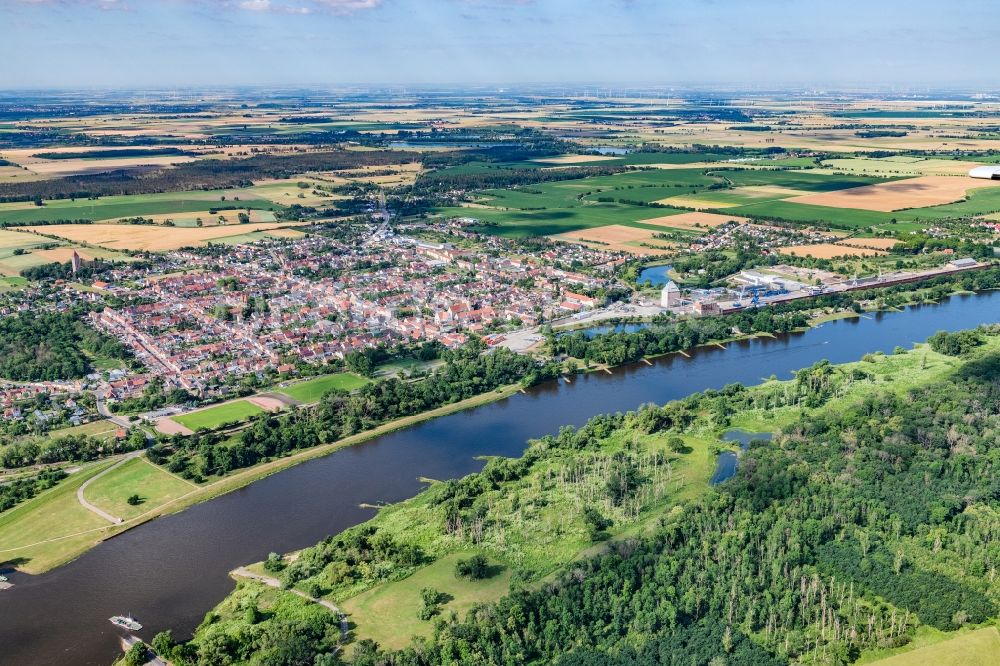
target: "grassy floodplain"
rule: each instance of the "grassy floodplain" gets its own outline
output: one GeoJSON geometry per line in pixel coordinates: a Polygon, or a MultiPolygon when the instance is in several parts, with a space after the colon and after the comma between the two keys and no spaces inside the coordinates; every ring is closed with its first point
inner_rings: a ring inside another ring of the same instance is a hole
{"type": "Polygon", "coordinates": [[[128,520],[133,519],[154,508],[160,506],[189,492],[198,486],[171,474],[162,468],[152,464],[142,456],[128,461],[91,483],[84,492],[85,499],[110,514],[128,520]],[[127,500],[133,495],[139,495],[140,504],[130,505],[127,500]]]}
{"type": "MultiPolygon", "coordinates": [[[[427,586],[447,594],[442,610],[460,612],[480,602],[498,599],[508,592],[507,570],[521,571],[521,582],[536,588],[573,561],[599,553],[611,542],[642,535],[690,501],[707,494],[718,451],[734,446],[720,439],[727,429],[735,428],[752,432],[769,432],[788,426],[804,416],[845,411],[886,390],[901,396],[910,390],[942,379],[962,366],[962,360],[940,354],[922,344],[905,353],[870,355],[863,360],[834,367],[834,376],[841,378],[833,395],[816,407],[801,402],[774,408],[763,407],[730,414],[727,427],[718,426],[707,412],[683,431],[683,451],[669,449],[667,434],[645,434],[628,427],[603,436],[597,448],[558,453],[544,442],[533,445],[538,453],[528,473],[509,482],[494,482],[480,499],[490,528],[470,551],[470,538],[447,528],[443,497],[461,482],[435,483],[415,498],[383,509],[371,522],[348,531],[369,530],[392,536],[395,542],[418,546],[431,562],[413,567],[399,566],[383,580],[346,580],[334,565],[297,583],[298,588],[321,593],[349,613],[356,639],[370,638],[391,649],[408,645],[410,635],[430,636],[435,620],[419,620],[420,591],[427,586]],[[590,463],[625,452],[642,458],[659,452],[669,459],[669,477],[660,477],[650,468],[644,473],[657,490],[645,496],[634,512],[603,504],[601,511],[615,519],[602,539],[589,534],[580,508],[591,494],[587,481],[567,484],[561,475],[567,468],[586,469],[590,463]],[[498,573],[479,582],[455,578],[455,562],[474,553],[485,554],[498,573]]],[[[771,380],[749,389],[760,405],[768,405],[768,396],[785,395],[797,381],[771,380]]],[[[241,620],[224,605],[217,609],[222,617],[220,628],[241,620]]],[[[1000,337],[989,337],[983,353],[1000,350],[1000,337]]],[[[497,477],[488,466],[484,474],[467,477],[470,487],[478,487],[477,476],[497,477]]],[[[236,595],[249,594],[258,584],[243,581],[236,595]]]]}
{"type": "Polygon", "coordinates": [[[13,565],[28,573],[40,574],[74,559],[103,540],[160,516],[177,512],[220,495],[236,490],[294,465],[327,455],[338,449],[354,445],[429,420],[506,398],[519,390],[519,386],[513,385],[419,414],[399,419],[338,441],[309,449],[250,468],[244,469],[211,483],[197,487],[156,507],[144,504],[145,512],[118,525],[112,525],[82,507],[76,499],[75,490],[88,479],[114,464],[115,460],[105,460],[85,466],[86,473],[75,474],[48,491],[0,515],[0,565],[13,565]]]}

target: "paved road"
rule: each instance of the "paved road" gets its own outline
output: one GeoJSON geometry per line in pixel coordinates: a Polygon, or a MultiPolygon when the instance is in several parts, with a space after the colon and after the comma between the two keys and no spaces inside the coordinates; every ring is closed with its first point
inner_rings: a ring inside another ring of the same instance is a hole
{"type": "Polygon", "coordinates": [[[95,392],[96,407],[99,414],[116,425],[123,428],[129,428],[133,425],[128,418],[114,415],[108,408],[102,396],[95,392]]]}

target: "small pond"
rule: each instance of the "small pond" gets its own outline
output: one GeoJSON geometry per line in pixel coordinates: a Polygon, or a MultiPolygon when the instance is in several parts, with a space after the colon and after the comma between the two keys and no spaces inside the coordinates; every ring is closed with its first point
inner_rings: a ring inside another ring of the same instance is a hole
{"type": "MultiPolygon", "coordinates": [[[[718,455],[716,469],[710,481],[711,485],[716,485],[733,477],[737,471],[739,454],[732,451],[724,451],[718,455]]],[[[723,441],[732,442],[738,442],[742,451],[747,449],[751,441],[756,440],[768,441],[772,439],[772,434],[767,432],[757,433],[735,429],[726,432],[723,436],[723,441]]]]}

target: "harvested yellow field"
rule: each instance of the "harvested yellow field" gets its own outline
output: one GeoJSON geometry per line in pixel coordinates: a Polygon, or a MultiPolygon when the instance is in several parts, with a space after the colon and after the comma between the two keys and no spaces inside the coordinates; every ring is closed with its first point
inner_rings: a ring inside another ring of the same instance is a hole
{"type": "Polygon", "coordinates": [[[93,254],[88,253],[86,249],[77,249],[66,247],[47,250],[35,250],[31,253],[44,258],[49,262],[54,262],[63,263],[71,261],[74,251],[79,255],[82,260],[90,261],[96,258],[93,254]]]}
{"type": "Polygon", "coordinates": [[[826,259],[843,256],[864,257],[886,254],[883,251],[865,248],[860,248],[831,243],[819,243],[821,244],[788,246],[777,248],[778,252],[789,255],[802,257],[809,256],[826,259]]]}
{"type": "Polygon", "coordinates": [[[0,166],[0,183],[27,182],[43,180],[45,177],[32,171],[23,169],[15,166],[0,166]]]}
{"type": "Polygon", "coordinates": [[[836,191],[811,194],[788,199],[785,201],[811,205],[889,212],[904,209],[940,205],[962,200],[967,196],[968,191],[979,188],[1000,186],[1000,181],[994,181],[955,176],[924,176],[915,178],[836,191]]]}
{"type": "Polygon", "coordinates": [[[611,251],[622,251],[640,255],[661,254],[671,249],[673,244],[653,238],[654,231],[620,225],[610,225],[601,227],[586,229],[555,235],[550,238],[557,240],[579,243],[593,248],[611,251]],[[656,247],[641,247],[643,243],[656,247]]]}
{"type": "Polygon", "coordinates": [[[35,235],[31,235],[21,232],[3,229],[0,229],[0,249],[6,249],[26,247],[37,244],[46,242],[48,240],[35,235]]]}
{"type": "Polygon", "coordinates": [[[901,242],[891,238],[850,238],[839,242],[839,244],[852,247],[882,250],[889,250],[901,242]]]}
{"type": "Polygon", "coordinates": [[[697,230],[702,229],[711,229],[731,221],[742,223],[748,222],[747,218],[704,212],[687,212],[680,214],[640,220],[640,224],[646,224],[683,229],[697,230]]]}
{"type": "Polygon", "coordinates": [[[273,237],[280,238],[296,239],[304,237],[307,234],[295,229],[288,229],[278,228],[268,232],[268,235],[273,237]]]}
{"type": "Polygon", "coordinates": [[[95,224],[83,225],[50,225],[26,228],[79,243],[87,243],[117,250],[169,251],[184,247],[198,245],[214,239],[241,234],[247,234],[258,231],[269,231],[295,225],[298,223],[261,223],[257,224],[227,225],[200,228],[170,227],[147,225],[95,224]]]}

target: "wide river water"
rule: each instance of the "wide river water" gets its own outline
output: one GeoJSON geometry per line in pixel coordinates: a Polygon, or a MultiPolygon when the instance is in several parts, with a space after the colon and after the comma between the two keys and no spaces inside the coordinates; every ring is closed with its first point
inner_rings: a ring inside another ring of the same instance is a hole
{"type": "Polygon", "coordinates": [[[954,297],[944,303],[829,323],[805,332],[700,349],[689,355],[670,355],[654,361],[573,378],[572,383],[553,381],[507,399],[427,422],[297,466],[183,512],[147,523],[105,542],[69,564],[41,576],[12,575],[13,588],[0,592],[0,665],[109,664],[119,650],[116,630],[107,620],[112,615],[130,612],[146,626],[139,634],[147,640],[168,627],[179,637],[188,636],[201,618],[235,586],[227,573],[235,567],[265,558],[270,551],[284,552],[307,546],[373,516],[373,511],[360,508],[361,503],[395,502],[412,496],[422,488],[419,477],[447,479],[477,471],[482,463],[473,457],[488,454],[519,456],[528,439],[555,432],[564,424],[580,425],[598,413],[631,410],[646,402],[663,403],[706,388],[719,388],[733,381],[751,385],[773,374],[782,378],[823,358],[835,362],[855,361],[867,352],[884,351],[922,341],[938,330],[957,330],[1000,321],[1000,292],[954,297]]]}

